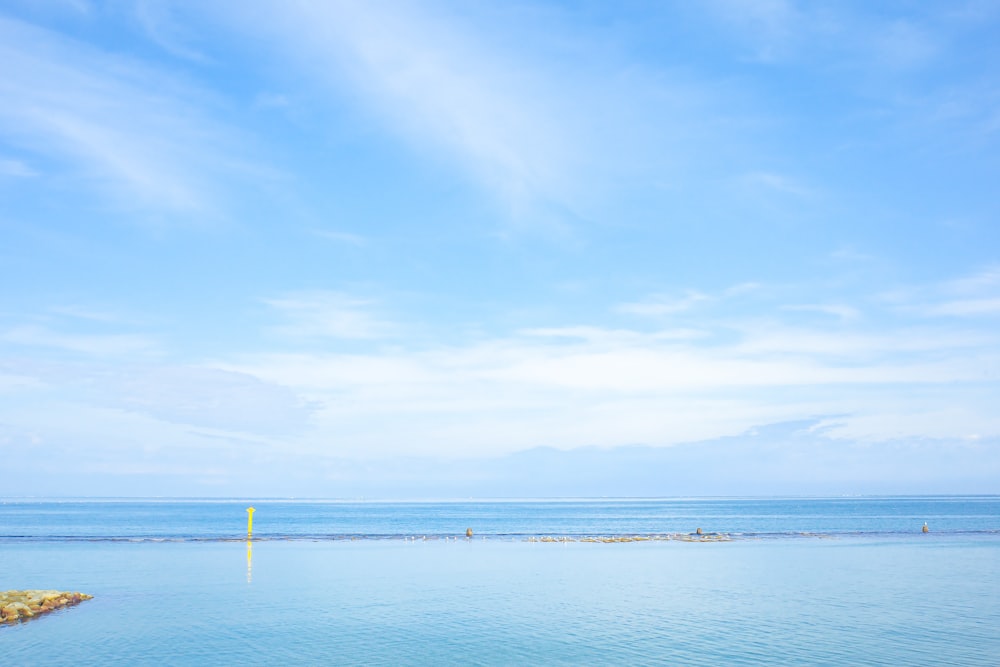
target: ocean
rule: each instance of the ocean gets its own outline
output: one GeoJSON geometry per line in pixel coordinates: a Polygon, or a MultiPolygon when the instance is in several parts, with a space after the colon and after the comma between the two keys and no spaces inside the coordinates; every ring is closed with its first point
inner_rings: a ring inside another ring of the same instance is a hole
{"type": "Polygon", "coordinates": [[[390,502],[238,499],[0,499],[0,590],[34,588],[81,591],[96,596],[78,606],[10,626],[0,626],[0,656],[49,664],[138,665],[512,664],[845,665],[1000,665],[1000,496],[950,497],[603,499],[390,502]],[[254,506],[253,542],[246,539],[248,506],[254,506]]]}

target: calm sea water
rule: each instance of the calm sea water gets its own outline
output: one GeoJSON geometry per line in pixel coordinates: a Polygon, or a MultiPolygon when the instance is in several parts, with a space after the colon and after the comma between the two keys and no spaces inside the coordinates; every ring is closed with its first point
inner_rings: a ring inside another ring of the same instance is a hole
{"type": "Polygon", "coordinates": [[[0,499],[0,542],[18,539],[67,540],[121,540],[138,539],[203,540],[238,539],[246,536],[247,506],[255,506],[254,537],[260,539],[320,539],[438,537],[462,535],[471,526],[477,536],[501,539],[551,535],[576,536],[692,533],[697,527],[738,537],[785,537],[806,533],[877,535],[908,535],[918,531],[926,521],[936,534],[983,533],[1000,534],[1000,496],[962,497],[775,498],[542,500],[423,502],[419,503],[279,500],[113,500],[56,500],[0,499]]]}
{"type": "Polygon", "coordinates": [[[19,659],[43,655],[45,664],[578,664],[999,665],[1000,656],[1000,497],[934,498],[613,500],[419,503],[368,503],[280,501],[0,501],[0,588],[54,588],[80,590],[97,596],[77,607],[0,630],[0,655],[19,659]],[[687,535],[697,527],[734,536],[733,542],[652,541],[608,544],[585,542],[542,543],[528,540],[542,536],[687,535]],[[255,506],[254,543],[244,541],[247,505],[255,506]],[[468,526],[476,531],[473,540],[462,537],[468,526]]]}

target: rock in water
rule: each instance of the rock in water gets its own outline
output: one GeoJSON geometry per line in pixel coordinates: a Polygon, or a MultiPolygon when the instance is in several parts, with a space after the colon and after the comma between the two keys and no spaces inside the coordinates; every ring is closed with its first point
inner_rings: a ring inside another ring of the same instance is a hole
{"type": "Polygon", "coordinates": [[[63,592],[52,590],[13,590],[0,592],[0,623],[13,623],[26,618],[30,618],[65,607],[71,606],[92,598],[93,596],[77,592],[63,592]]]}

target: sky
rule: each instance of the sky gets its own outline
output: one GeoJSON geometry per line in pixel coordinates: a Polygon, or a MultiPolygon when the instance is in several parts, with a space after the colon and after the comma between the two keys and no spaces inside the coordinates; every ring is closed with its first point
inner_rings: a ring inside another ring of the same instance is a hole
{"type": "Polygon", "coordinates": [[[589,1],[169,2],[155,0],[8,0],[0,6],[0,476],[6,496],[264,496],[389,498],[904,493],[1000,493],[1000,19],[1000,2],[589,1]]]}

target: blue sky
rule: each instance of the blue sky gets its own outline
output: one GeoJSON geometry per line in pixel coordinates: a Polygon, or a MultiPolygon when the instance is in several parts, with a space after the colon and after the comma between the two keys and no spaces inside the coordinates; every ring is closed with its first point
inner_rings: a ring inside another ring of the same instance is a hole
{"type": "Polygon", "coordinates": [[[1000,4],[993,2],[402,2],[213,2],[11,0],[0,9],[0,454],[6,494],[400,496],[570,494],[1000,492],[1000,69],[1000,4]],[[675,481],[683,468],[714,472],[703,484],[675,481]]]}

